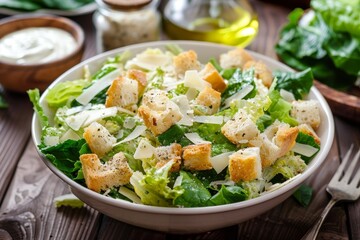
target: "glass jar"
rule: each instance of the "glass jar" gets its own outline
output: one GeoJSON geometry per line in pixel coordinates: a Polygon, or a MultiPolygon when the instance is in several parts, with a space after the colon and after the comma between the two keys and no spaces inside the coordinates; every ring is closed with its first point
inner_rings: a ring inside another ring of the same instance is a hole
{"type": "Polygon", "coordinates": [[[184,39],[215,42],[224,44],[244,47],[252,41],[258,32],[258,19],[252,7],[247,0],[169,0],[164,9],[164,30],[169,37],[175,39],[184,39]]]}
{"type": "Polygon", "coordinates": [[[159,40],[160,36],[160,14],[157,10],[159,0],[138,0],[134,1],[118,0],[96,0],[99,7],[95,13],[93,18],[96,29],[97,41],[97,51],[98,53],[124,46],[136,43],[159,40]]]}

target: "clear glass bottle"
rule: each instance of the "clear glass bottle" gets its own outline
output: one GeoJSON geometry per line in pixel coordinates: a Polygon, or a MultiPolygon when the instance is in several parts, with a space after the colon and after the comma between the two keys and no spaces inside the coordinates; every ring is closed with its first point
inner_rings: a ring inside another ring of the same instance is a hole
{"type": "Polygon", "coordinates": [[[96,0],[99,7],[95,13],[93,18],[97,36],[97,51],[98,53],[124,46],[137,43],[159,40],[160,36],[160,21],[161,19],[160,14],[157,10],[159,0],[138,0],[134,1],[122,0],[96,0]]]}
{"type": "Polygon", "coordinates": [[[177,39],[187,39],[194,40],[215,42],[224,44],[244,47],[250,43],[256,35],[258,31],[258,19],[252,7],[247,0],[169,0],[164,9],[164,27],[165,31],[170,38],[177,39]]]}

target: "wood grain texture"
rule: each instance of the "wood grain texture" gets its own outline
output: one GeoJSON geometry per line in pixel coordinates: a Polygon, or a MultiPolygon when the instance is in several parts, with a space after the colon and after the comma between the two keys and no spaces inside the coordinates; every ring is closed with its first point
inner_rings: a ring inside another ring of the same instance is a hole
{"type": "Polygon", "coordinates": [[[32,110],[31,104],[27,99],[27,95],[10,93],[5,95],[5,98],[9,105],[8,109],[0,110],[0,177],[0,204],[2,201],[5,193],[11,180],[17,164],[30,136],[30,129],[32,110]]]}
{"type": "Polygon", "coordinates": [[[58,196],[69,193],[68,186],[64,183],[50,171],[38,156],[34,144],[30,141],[23,156],[19,162],[18,167],[4,201],[1,207],[1,212],[7,212],[7,215],[20,214],[26,211],[32,212],[36,218],[36,229],[35,231],[36,239],[50,239],[54,237],[57,239],[95,239],[99,221],[100,214],[95,210],[89,207],[79,208],[81,209],[63,208],[56,209],[53,205],[53,199],[58,196]]]}
{"type": "MultiPolygon", "coordinates": [[[[360,129],[357,124],[352,123],[339,118],[335,118],[336,130],[337,128],[336,134],[337,134],[336,138],[341,140],[339,140],[339,144],[340,154],[342,158],[347,151],[349,147],[353,144],[355,149],[360,149],[360,129]]],[[[350,235],[351,239],[360,239],[360,201],[357,201],[346,204],[348,219],[350,235]]]]}

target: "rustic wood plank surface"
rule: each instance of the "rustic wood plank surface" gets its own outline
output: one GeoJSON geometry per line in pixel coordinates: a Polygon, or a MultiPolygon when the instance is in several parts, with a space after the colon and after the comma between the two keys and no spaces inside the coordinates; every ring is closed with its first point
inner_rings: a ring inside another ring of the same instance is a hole
{"type": "MultiPolygon", "coordinates": [[[[1,212],[13,212],[20,213],[26,211],[32,211],[36,218],[36,239],[157,239],[161,240],[170,239],[300,239],[303,235],[313,224],[325,206],[329,198],[325,191],[326,184],[332,176],[339,164],[339,160],[344,154],[351,143],[360,146],[360,130],[351,123],[336,117],[336,137],[331,151],[322,168],[308,180],[307,184],[313,187],[314,193],[311,204],[306,208],[302,207],[292,198],[270,211],[260,216],[241,224],[222,229],[200,234],[184,235],[166,234],[136,227],[117,221],[101,214],[95,210],[88,207],[80,209],[63,208],[55,209],[52,204],[54,197],[70,192],[67,185],[59,180],[42,162],[37,155],[35,147],[30,139],[30,121],[32,113],[31,106],[26,96],[7,92],[6,97],[10,105],[9,109],[0,111],[0,186],[1,212]]],[[[285,21],[290,9],[283,7],[253,0],[254,5],[260,22],[260,28],[257,39],[247,48],[274,58],[276,57],[273,47],[277,39],[279,29],[285,21]]],[[[360,239],[360,202],[353,203],[339,204],[331,211],[320,232],[319,239],[360,239]]],[[[85,59],[95,55],[95,34],[91,14],[72,18],[82,26],[86,33],[86,45],[85,59]]]]}

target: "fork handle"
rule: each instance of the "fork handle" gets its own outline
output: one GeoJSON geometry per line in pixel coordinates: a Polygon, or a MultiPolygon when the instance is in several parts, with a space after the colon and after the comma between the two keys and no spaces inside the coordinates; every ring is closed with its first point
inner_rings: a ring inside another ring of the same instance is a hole
{"type": "Polygon", "coordinates": [[[323,211],[320,217],[314,226],[310,229],[308,231],[301,239],[302,240],[315,240],[317,236],[323,222],[331,208],[339,201],[333,198],[332,198],[327,205],[323,211]]]}

